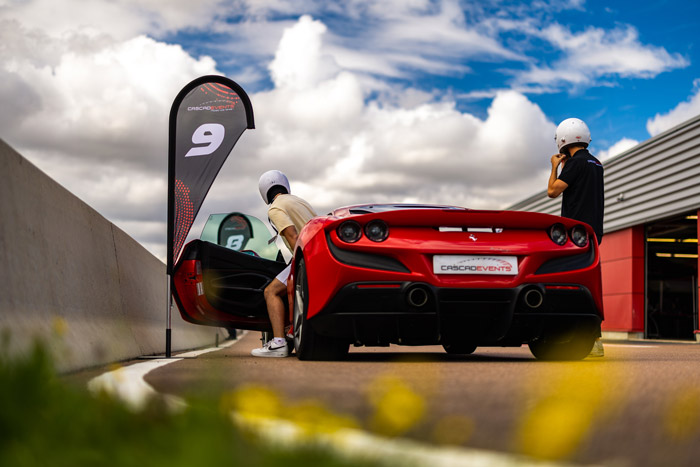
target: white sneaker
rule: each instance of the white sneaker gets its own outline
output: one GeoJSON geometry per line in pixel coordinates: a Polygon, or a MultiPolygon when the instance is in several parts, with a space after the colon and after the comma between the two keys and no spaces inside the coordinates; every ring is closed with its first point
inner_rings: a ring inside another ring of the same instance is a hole
{"type": "Polygon", "coordinates": [[[604,350],[602,342],[600,338],[599,338],[595,340],[594,345],[590,352],[588,356],[591,357],[604,357],[604,350]]]}
{"type": "Polygon", "coordinates": [[[274,344],[274,340],[270,340],[260,348],[252,350],[251,355],[258,357],[288,357],[288,347],[286,342],[279,344],[274,344]]]}

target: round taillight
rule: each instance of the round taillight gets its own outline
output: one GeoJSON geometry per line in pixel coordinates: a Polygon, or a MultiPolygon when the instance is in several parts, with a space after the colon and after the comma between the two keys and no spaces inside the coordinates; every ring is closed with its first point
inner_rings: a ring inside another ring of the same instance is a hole
{"type": "Polygon", "coordinates": [[[337,232],[339,238],[343,241],[348,243],[352,243],[357,242],[361,238],[362,234],[362,229],[358,223],[354,221],[345,221],[338,227],[337,232]]]}
{"type": "Polygon", "coordinates": [[[365,235],[371,240],[375,242],[381,242],[387,239],[389,233],[389,229],[387,225],[384,221],[380,220],[371,220],[365,227],[365,235]]]}
{"type": "Polygon", "coordinates": [[[572,239],[573,243],[580,247],[585,247],[588,243],[588,234],[585,228],[580,225],[576,225],[578,226],[573,227],[570,234],[572,239]]]}
{"type": "Polygon", "coordinates": [[[566,229],[563,224],[557,223],[549,228],[549,236],[553,242],[559,245],[564,245],[567,241],[567,234],[566,229]]]}

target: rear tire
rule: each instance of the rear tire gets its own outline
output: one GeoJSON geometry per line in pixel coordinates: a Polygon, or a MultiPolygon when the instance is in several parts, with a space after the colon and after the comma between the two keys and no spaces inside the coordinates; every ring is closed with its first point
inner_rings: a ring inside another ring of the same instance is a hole
{"type": "Polygon", "coordinates": [[[589,355],[597,338],[590,329],[584,328],[574,328],[576,329],[566,331],[554,332],[550,331],[545,333],[537,339],[528,343],[530,350],[535,357],[540,360],[556,361],[579,360],[583,359],[589,355]]]}
{"type": "Polygon", "coordinates": [[[449,344],[443,344],[443,347],[446,352],[451,355],[463,355],[472,354],[476,350],[477,346],[473,344],[467,343],[451,343],[449,344]]]}
{"type": "Polygon", "coordinates": [[[344,358],[348,354],[349,344],[345,342],[315,333],[312,325],[307,318],[308,302],[308,286],[305,267],[305,260],[300,258],[295,277],[295,291],[293,311],[294,345],[297,357],[301,360],[336,360],[344,358]]]}

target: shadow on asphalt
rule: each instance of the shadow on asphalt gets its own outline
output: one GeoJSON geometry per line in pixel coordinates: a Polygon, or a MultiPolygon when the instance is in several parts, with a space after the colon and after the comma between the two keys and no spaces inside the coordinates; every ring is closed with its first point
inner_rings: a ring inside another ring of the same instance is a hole
{"type": "Polygon", "coordinates": [[[417,352],[350,352],[344,361],[357,362],[404,362],[408,363],[413,362],[420,363],[433,362],[448,363],[452,362],[457,363],[471,362],[475,363],[480,362],[532,362],[536,361],[534,356],[521,356],[523,357],[512,356],[479,354],[478,351],[474,354],[464,355],[454,355],[433,353],[417,352]]]}

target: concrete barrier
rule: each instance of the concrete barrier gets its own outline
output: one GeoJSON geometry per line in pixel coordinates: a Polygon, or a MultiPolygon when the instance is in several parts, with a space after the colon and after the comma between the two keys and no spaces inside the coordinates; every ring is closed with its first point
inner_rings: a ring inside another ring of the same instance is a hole
{"type": "MultiPolygon", "coordinates": [[[[0,139],[0,324],[3,340],[1,352],[7,354],[25,353],[36,338],[44,341],[53,354],[59,371],[69,371],[144,356],[163,354],[165,350],[166,302],[166,269],[164,264],[134,240],[25,159],[0,139]]],[[[217,338],[222,340],[226,332],[218,328],[193,325],[182,320],[177,309],[172,310],[172,350],[183,350],[214,344],[217,338]]]]}

